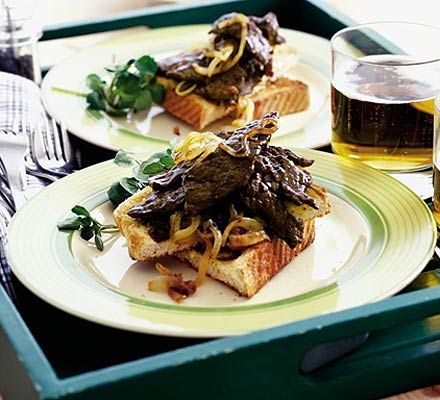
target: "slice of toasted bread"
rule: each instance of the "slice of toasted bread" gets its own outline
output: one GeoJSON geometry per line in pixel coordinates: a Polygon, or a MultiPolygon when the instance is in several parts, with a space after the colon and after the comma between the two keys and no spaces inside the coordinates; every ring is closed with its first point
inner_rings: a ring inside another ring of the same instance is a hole
{"type": "Polygon", "coordinates": [[[286,77],[280,77],[273,81],[268,81],[263,89],[253,93],[250,97],[254,104],[254,119],[258,119],[270,111],[276,110],[281,116],[306,110],[310,107],[310,98],[308,85],[298,80],[293,80],[286,77]]]}
{"type": "MultiPolygon", "coordinates": [[[[207,275],[224,283],[238,292],[243,296],[250,298],[299,254],[313,242],[315,235],[315,219],[306,222],[304,227],[303,240],[295,248],[290,248],[283,239],[276,238],[271,241],[266,241],[246,249],[238,258],[231,260],[210,260],[207,270],[207,275]]],[[[177,257],[182,260],[188,262],[190,266],[198,270],[198,266],[202,257],[201,253],[194,250],[185,250],[177,253],[177,257]]]]}
{"type": "Polygon", "coordinates": [[[161,242],[157,242],[151,237],[147,226],[138,220],[130,217],[127,213],[133,206],[141,202],[145,197],[149,196],[152,190],[150,187],[147,187],[130,197],[118,206],[114,211],[114,219],[122,235],[126,238],[129,254],[132,259],[139,261],[147,261],[155,259],[162,256],[173,255],[178,252],[188,249],[196,245],[201,239],[195,234],[178,242],[174,242],[169,239],[161,242]]]}
{"type": "MultiPolygon", "coordinates": [[[[299,254],[313,242],[315,237],[315,221],[317,217],[321,217],[329,213],[331,208],[328,198],[326,188],[313,184],[306,192],[316,200],[318,208],[315,209],[307,205],[298,206],[291,204],[287,205],[289,211],[295,215],[303,219],[304,224],[302,241],[295,248],[290,248],[285,241],[278,238],[247,248],[238,258],[231,260],[210,260],[207,270],[207,275],[223,282],[244,296],[250,298],[299,254]]],[[[188,249],[175,254],[178,258],[187,262],[197,270],[202,254],[193,249],[188,249]]]]}
{"type": "MultiPolygon", "coordinates": [[[[208,275],[223,282],[236,290],[242,295],[250,298],[275,275],[313,242],[315,235],[315,218],[324,216],[331,211],[326,188],[313,184],[308,188],[307,193],[315,199],[318,209],[305,205],[298,206],[291,204],[285,204],[290,212],[304,220],[303,240],[295,247],[291,249],[283,240],[276,238],[271,241],[266,241],[246,249],[239,257],[232,260],[210,260],[207,271],[208,275]]],[[[202,254],[193,249],[202,240],[195,234],[177,243],[170,240],[155,242],[149,234],[148,227],[137,220],[127,215],[127,211],[151,193],[151,188],[147,187],[129,198],[118,206],[114,212],[115,221],[121,232],[126,237],[129,254],[133,259],[140,261],[149,261],[165,255],[174,255],[188,263],[197,270],[202,254]]]]}
{"type": "Polygon", "coordinates": [[[176,82],[172,80],[161,77],[157,77],[157,81],[165,87],[163,102],[161,104],[168,112],[189,124],[197,130],[203,130],[207,125],[232,113],[235,109],[235,105],[231,104],[227,105],[223,104],[216,104],[211,101],[209,101],[198,95],[193,93],[183,96],[177,95],[175,92],[176,82]]]}
{"type": "MultiPolygon", "coordinates": [[[[158,82],[165,86],[164,99],[161,105],[170,113],[187,123],[197,130],[202,130],[208,125],[222,118],[235,115],[237,109],[235,104],[227,104],[221,103],[217,104],[193,93],[187,95],[181,96],[175,93],[176,82],[170,79],[159,77],[158,82]]],[[[268,112],[276,110],[280,115],[285,115],[309,109],[310,103],[309,88],[305,83],[285,77],[280,77],[275,80],[267,80],[264,85],[259,85],[257,91],[249,96],[255,106],[253,118],[258,119],[268,112]]]]}

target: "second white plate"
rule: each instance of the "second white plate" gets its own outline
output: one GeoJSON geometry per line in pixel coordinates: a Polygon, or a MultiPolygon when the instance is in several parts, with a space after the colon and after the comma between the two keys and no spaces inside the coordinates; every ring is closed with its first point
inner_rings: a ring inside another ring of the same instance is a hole
{"type": "MultiPolygon", "coordinates": [[[[107,120],[96,121],[85,113],[87,104],[84,98],[53,91],[54,87],[80,92],[87,92],[85,81],[86,76],[91,73],[103,74],[105,66],[116,63],[122,63],[145,54],[149,54],[158,59],[190,47],[208,38],[209,25],[193,25],[158,29],[126,35],[116,40],[114,39],[80,51],[51,69],[42,82],[42,98],[47,111],[59,122],[64,122],[68,130],[81,139],[101,147],[113,150],[125,149],[129,151],[140,152],[157,147],[161,147],[173,137],[173,131],[177,125],[182,136],[192,129],[185,123],[165,112],[162,107],[157,106],[152,108],[149,113],[140,113],[130,123],[121,118],[113,119],[115,125],[121,128],[110,128],[107,120]]],[[[330,67],[330,48],[328,40],[298,31],[282,29],[281,33],[288,43],[299,49],[299,61],[291,71],[290,76],[309,84],[311,105],[308,111],[288,115],[281,118],[279,131],[272,141],[275,144],[287,144],[291,146],[303,148],[317,148],[330,143],[330,126],[329,85],[330,67]]],[[[226,127],[220,122],[208,128],[215,131],[226,127]]]]}

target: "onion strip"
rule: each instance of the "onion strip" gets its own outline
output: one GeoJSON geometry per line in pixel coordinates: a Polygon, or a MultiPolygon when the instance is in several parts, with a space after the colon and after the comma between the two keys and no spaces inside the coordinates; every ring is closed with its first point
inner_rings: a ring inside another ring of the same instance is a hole
{"type": "Polygon", "coordinates": [[[181,222],[182,214],[181,212],[176,212],[175,214],[171,215],[170,220],[171,228],[170,237],[173,242],[178,242],[192,235],[197,229],[200,223],[201,218],[199,215],[191,218],[190,225],[185,228],[181,229],[180,226],[181,222]]]}
{"type": "Polygon", "coordinates": [[[205,52],[205,56],[208,57],[214,57],[220,59],[220,61],[224,62],[225,61],[230,57],[234,50],[234,46],[231,42],[226,44],[221,48],[217,50],[209,51],[205,52]]]}
{"type": "Polygon", "coordinates": [[[187,81],[180,81],[176,86],[174,90],[177,95],[180,96],[185,96],[189,94],[196,89],[197,85],[197,84],[194,83],[194,84],[185,89],[183,89],[184,87],[187,83],[187,81]]]}
{"type": "Polygon", "coordinates": [[[264,230],[257,231],[250,231],[246,233],[242,234],[230,234],[228,238],[228,247],[232,250],[240,250],[247,247],[255,245],[264,241],[270,240],[269,236],[268,236],[264,230]]]}
{"type": "Polygon", "coordinates": [[[223,140],[219,145],[220,148],[229,154],[234,157],[245,157],[249,156],[250,152],[248,140],[254,136],[261,134],[266,135],[270,135],[274,133],[278,128],[278,122],[274,119],[269,118],[264,121],[264,125],[256,128],[252,130],[246,134],[242,136],[242,141],[240,149],[236,150],[227,145],[223,140]],[[267,126],[272,125],[269,127],[267,126]]]}
{"type": "Polygon", "coordinates": [[[213,235],[214,241],[211,253],[210,259],[216,259],[219,253],[221,248],[222,238],[222,234],[220,231],[212,221],[213,220],[209,220],[208,222],[209,230],[211,231],[213,235]]]}
{"type": "Polygon", "coordinates": [[[234,228],[239,227],[246,229],[248,231],[252,230],[253,231],[260,231],[264,229],[262,224],[254,218],[242,217],[229,223],[226,227],[223,232],[221,244],[223,248],[226,244],[230,233],[234,228]]]}
{"type": "Polygon", "coordinates": [[[173,150],[176,165],[177,164],[185,160],[191,160],[195,158],[200,156],[199,161],[201,161],[217,149],[218,146],[223,140],[211,132],[196,132],[194,131],[189,133],[184,141],[180,144],[176,146],[173,150]]]}
{"type": "Polygon", "coordinates": [[[195,280],[196,287],[198,287],[202,285],[205,279],[206,275],[207,268],[211,257],[212,244],[211,241],[198,231],[196,232],[199,232],[199,236],[204,240],[205,244],[205,250],[200,260],[198,267],[198,274],[196,279],[195,280]]]}
{"type": "Polygon", "coordinates": [[[228,223],[229,223],[237,219],[242,217],[242,214],[237,212],[233,203],[231,202],[229,206],[229,213],[230,215],[228,223]]]}
{"type": "Polygon", "coordinates": [[[205,57],[213,57],[208,66],[207,67],[203,67],[195,63],[192,66],[195,72],[201,75],[209,77],[226,71],[232,68],[239,61],[243,54],[245,47],[248,30],[247,25],[247,19],[245,15],[239,13],[229,20],[221,21],[218,25],[219,30],[237,23],[241,24],[240,42],[236,53],[232,59],[229,59],[233,52],[233,46],[228,42],[223,48],[216,50],[217,49],[212,49],[205,51],[205,57]]]}
{"type": "Polygon", "coordinates": [[[248,32],[247,23],[247,19],[245,15],[238,13],[235,17],[228,20],[223,21],[219,23],[219,29],[222,29],[228,26],[232,25],[238,21],[242,27],[239,47],[237,53],[231,61],[227,62],[223,70],[226,71],[233,67],[239,60],[243,54],[246,43],[247,34],[248,32]]]}
{"type": "Polygon", "coordinates": [[[249,98],[243,96],[239,98],[237,108],[237,114],[238,114],[237,118],[232,121],[232,125],[239,128],[245,125],[250,122],[253,118],[255,109],[255,105],[253,101],[249,98]]]}

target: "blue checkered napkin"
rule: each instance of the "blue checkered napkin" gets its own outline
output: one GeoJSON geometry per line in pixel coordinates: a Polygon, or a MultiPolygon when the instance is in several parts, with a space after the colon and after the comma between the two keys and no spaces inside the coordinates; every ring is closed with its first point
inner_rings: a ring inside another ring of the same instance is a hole
{"type": "Polygon", "coordinates": [[[2,72],[0,72],[0,129],[10,129],[17,128],[17,122],[21,129],[24,123],[29,128],[32,121],[34,124],[37,118],[45,118],[45,112],[41,102],[40,91],[39,87],[32,81],[24,78],[20,76],[2,72]]]}
{"type": "MultiPolygon", "coordinates": [[[[19,129],[30,133],[30,128],[35,125],[37,119],[47,117],[42,105],[40,97],[40,88],[32,81],[16,75],[0,72],[0,130],[5,129],[19,129]]],[[[5,252],[7,240],[6,233],[6,228],[9,222],[11,215],[10,209],[5,202],[4,198],[0,194],[0,281],[2,285],[11,299],[16,301],[11,275],[11,270],[5,252]]],[[[44,182],[33,177],[28,176],[28,184],[33,185],[44,185],[44,182]]]]}

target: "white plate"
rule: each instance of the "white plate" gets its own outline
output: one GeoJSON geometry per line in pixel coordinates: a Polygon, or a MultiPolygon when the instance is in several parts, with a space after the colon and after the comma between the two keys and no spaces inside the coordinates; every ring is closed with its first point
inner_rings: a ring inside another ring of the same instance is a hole
{"type": "MultiPolygon", "coordinates": [[[[158,29],[140,32],[104,42],[98,45],[78,52],[50,70],[42,82],[42,98],[47,111],[59,122],[64,122],[69,131],[84,140],[101,147],[114,150],[122,148],[130,151],[141,152],[154,147],[161,147],[173,137],[174,128],[178,126],[182,136],[192,129],[180,120],[165,112],[162,107],[154,106],[149,113],[139,113],[133,121],[129,122],[122,118],[112,118],[116,125],[125,129],[109,128],[107,121],[96,121],[85,114],[86,102],[84,98],[54,91],[53,86],[84,93],[88,91],[85,84],[85,77],[91,73],[103,74],[105,66],[116,63],[124,63],[128,60],[144,54],[149,54],[159,59],[186,49],[206,39],[209,25],[188,26],[158,29]]],[[[316,148],[330,143],[330,113],[329,98],[330,48],[328,40],[298,31],[282,29],[281,33],[289,43],[299,49],[299,62],[290,70],[289,75],[308,84],[310,91],[311,105],[309,110],[281,117],[280,128],[273,140],[273,144],[286,144],[297,147],[316,148]]],[[[208,127],[212,130],[227,128],[223,121],[208,127]]]]}
{"type": "MultiPolygon", "coordinates": [[[[203,337],[235,335],[341,310],[379,300],[396,293],[414,279],[422,270],[432,255],[436,242],[436,226],[431,212],[419,197],[400,182],[386,174],[357,162],[322,152],[302,149],[297,153],[316,160],[310,169],[316,181],[328,188],[332,209],[329,215],[317,220],[316,241],[287,266],[250,300],[239,297],[223,284],[210,279],[190,298],[180,304],[173,303],[166,294],[150,292],[147,288],[148,280],[157,275],[151,263],[134,263],[128,256],[124,240],[119,234],[105,237],[105,252],[100,252],[91,245],[56,228],[57,222],[67,217],[75,204],[83,204],[102,220],[112,221],[111,206],[107,200],[106,191],[112,182],[131,173],[108,162],[98,164],[55,182],[27,202],[14,217],[8,228],[8,255],[14,274],[32,291],[50,303],[70,313],[102,324],[134,331],[174,336],[203,337]]],[[[181,270],[187,279],[195,274],[191,269],[175,261],[165,260],[165,265],[181,270]]]]}

